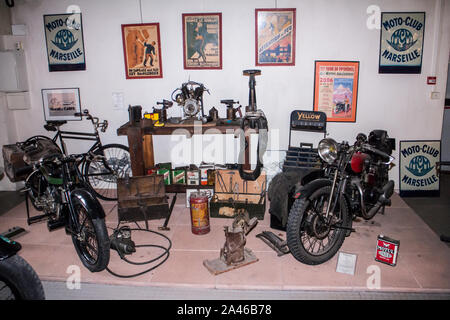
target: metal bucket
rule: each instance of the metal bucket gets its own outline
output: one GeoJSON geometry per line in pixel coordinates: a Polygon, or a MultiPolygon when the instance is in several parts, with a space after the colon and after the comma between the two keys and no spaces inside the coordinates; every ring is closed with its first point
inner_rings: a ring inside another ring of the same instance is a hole
{"type": "Polygon", "coordinates": [[[190,205],[191,225],[191,229],[193,234],[201,235],[206,234],[210,232],[209,214],[208,201],[208,194],[204,192],[195,192],[190,195],[190,205]]]}

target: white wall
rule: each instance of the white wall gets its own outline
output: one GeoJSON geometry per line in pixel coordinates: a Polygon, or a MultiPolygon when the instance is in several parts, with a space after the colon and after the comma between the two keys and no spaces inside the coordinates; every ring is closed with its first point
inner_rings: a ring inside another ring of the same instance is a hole
{"type": "MultiPolygon", "coordinates": [[[[43,21],[43,14],[64,13],[69,5],[74,4],[73,0],[17,0],[12,13],[13,24],[27,24],[29,32],[27,43],[28,68],[30,78],[31,110],[15,111],[19,139],[24,139],[32,134],[44,134],[41,89],[56,87],[79,87],[83,106],[102,119],[107,118],[111,125],[104,137],[104,141],[126,143],[126,137],[116,137],[116,128],[128,121],[127,110],[112,111],[112,92],[124,92],[126,105],[142,105],[145,112],[163,98],[170,99],[171,92],[189,79],[204,83],[211,91],[205,98],[206,113],[213,106],[219,109],[219,114],[225,117],[225,109],[218,101],[227,98],[237,99],[245,106],[248,100],[248,78],[241,75],[243,69],[254,68],[254,8],[274,8],[276,3],[281,8],[297,7],[296,65],[292,67],[261,67],[262,75],[257,78],[257,105],[263,109],[268,119],[271,133],[275,133],[275,143],[279,140],[280,146],[272,145],[271,149],[287,149],[289,113],[295,109],[312,110],[314,60],[360,60],[360,73],[356,123],[328,123],[329,135],[337,140],[353,140],[358,132],[368,132],[377,128],[385,128],[396,140],[419,139],[440,139],[449,51],[449,30],[450,0],[442,0],[446,8],[435,7],[441,2],[437,0],[343,0],[339,1],[275,0],[193,0],[189,1],[175,0],[156,1],[142,0],[143,22],[160,22],[164,79],[125,80],[121,28],[121,24],[140,23],[139,0],[76,0],[82,11],[87,70],[71,72],[48,72],[43,21]],[[410,75],[378,74],[379,42],[379,30],[369,30],[365,24],[369,16],[366,12],[369,5],[378,5],[382,11],[426,11],[426,21],[422,73],[410,75]],[[223,26],[223,69],[215,71],[198,70],[190,71],[183,69],[182,54],[182,34],[181,13],[222,12],[223,26]],[[436,25],[436,13],[441,13],[444,22],[441,33],[436,25]],[[437,86],[426,85],[426,76],[437,75],[437,86]],[[431,90],[441,92],[440,100],[430,100],[431,90]]],[[[170,142],[170,137],[154,137],[156,162],[170,161],[170,151],[174,144],[170,142]]],[[[73,152],[84,151],[83,145],[68,145],[73,152]]],[[[72,129],[80,127],[90,129],[87,124],[76,123],[66,127],[72,129]]],[[[392,170],[392,176],[398,183],[398,166],[392,170]]],[[[312,137],[298,136],[307,143],[312,137]]],[[[177,110],[170,110],[169,114],[178,114],[177,110]]]]}

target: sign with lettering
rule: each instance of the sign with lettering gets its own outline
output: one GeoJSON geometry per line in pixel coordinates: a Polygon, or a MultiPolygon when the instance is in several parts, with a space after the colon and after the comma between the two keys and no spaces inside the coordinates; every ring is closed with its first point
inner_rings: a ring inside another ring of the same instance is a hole
{"type": "Polygon", "coordinates": [[[435,140],[431,141],[400,141],[399,161],[400,165],[399,171],[400,175],[399,179],[400,183],[400,196],[439,196],[440,192],[440,182],[436,170],[436,162],[440,162],[440,154],[441,144],[439,140],[435,140]]]}
{"type": "Polygon", "coordinates": [[[383,12],[381,15],[380,46],[379,69],[379,73],[421,73],[423,46],[425,23],[425,12],[413,12],[401,13],[383,12]]]}
{"type": "Polygon", "coordinates": [[[68,14],[62,14],[44,15],[44,25],[47,49],[47,53],[50,72],[55,71],[63,71],[86,70],[85,54],[83,37],[81,13],[70,13],[68,14]]]}
{"type": "Polygon", "coordinates": [[[356,113],[358,86],[359,68],[359,61],[315,61],[314,105],[314,111],[325,112],[328,122],[356,122],[356,113]]]}

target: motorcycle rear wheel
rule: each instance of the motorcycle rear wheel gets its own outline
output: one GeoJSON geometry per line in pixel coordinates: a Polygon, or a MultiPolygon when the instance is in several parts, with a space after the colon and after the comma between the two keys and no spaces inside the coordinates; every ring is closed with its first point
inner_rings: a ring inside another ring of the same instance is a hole
{"type": "Polygon", "coordinates": [[[321,264],[331,259],[338,251],[342,245],[346,235],[346,230],[338,227],[340,226],[349,227],[351,220],[346,202],[341,200],[339,207],[334,214],[336,222],[329,225],[325,222],[324,215],[326,211],[326,206],[331,190],[331,186],[326,186],[318,189],[306,198],[300,198],[295,201],[289,213],[286,231],[287,237],[287,243],[291,253],[300,262],[310,265],[316,265],[321,264]]]}
{"type": "Polygon", "coordinates": [[[85,267],[92,272],[99,272],[104,270],[109,263],[110,255],[110,243],[104,218],[93,218],[89,210],[82,201],[77,197],[73,197],[72,199],[75,212],[78,222],[81,226],[80,230],[74,230],[78,235],[72,233],[72,240],[79,257],[85,267]]]}
{"type": "Polygon", "coordinates": [[[38,276],[32,267],[28,263],[27,261],[18,255],[14,255],[4,260],[0,261],[0,300],[45,300],[45,295],[44,290],[41,282],[38,276]]]}

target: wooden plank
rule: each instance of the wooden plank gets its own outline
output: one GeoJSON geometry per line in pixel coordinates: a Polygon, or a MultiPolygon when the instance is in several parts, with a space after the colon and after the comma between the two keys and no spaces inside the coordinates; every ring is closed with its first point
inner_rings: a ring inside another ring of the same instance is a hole
{"type": "Polygon", "coordinates": [[[145,168],[150,168],[155,166],[154,155],[153,136],[151,135],[144,135],[143,138],[143,152],[144,162],[145,168]]]}
{"type": "Polygon", "coordinates": [[[141,128],[137,126],[130,126],[127,130],[127,135],[130,154],[131,168],[133,176],[142,176],[145,174],[145,170],[143,148],[141,128]]]}
{"type": "Polygon", "coordinates": [[[211,274],[216,275],[236,269],[259,261],[259,260],[253,253],[250,249],[244,247],[244,260],[240,263],[236,264],[228,265],[222,260],[220,258],[212,260],[203,260],[203,264],[208,270],[211,274]]]}

